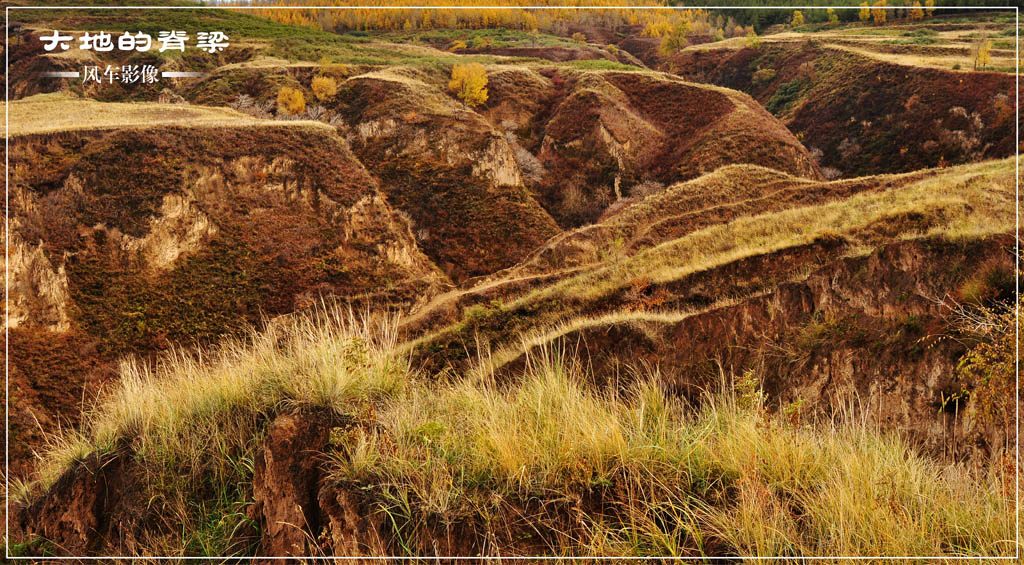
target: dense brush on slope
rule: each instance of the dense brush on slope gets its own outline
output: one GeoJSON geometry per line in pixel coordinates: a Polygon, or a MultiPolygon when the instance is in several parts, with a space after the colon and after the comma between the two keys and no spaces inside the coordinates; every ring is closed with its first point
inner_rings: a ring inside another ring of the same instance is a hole
{"type": "Polygon", "coordinates": [[[34,484],[15,487],[17,522],[26,532],[10,546],[19,554],[58,553],[205,555],[227,554],[462,555],[1000,555],[1012,550],[1013,527],[1008,477],[925,460],[900,440],[850,420],[803,424],[766,414],[756,376],[748,373],[693,407],[665,393],[656,374],[637,370],[616,387],[597,391],[567,352],[549,348],[504,387],[488,379],[424,380],[396,348],[394,319],[378,323],[335,311],[284,321],[246,342],[230,342],[200,358],[182,355],[165,358],[156,368],[126,364],[119,386],[91,413],[83,433],[55,437],[34,484]]]}

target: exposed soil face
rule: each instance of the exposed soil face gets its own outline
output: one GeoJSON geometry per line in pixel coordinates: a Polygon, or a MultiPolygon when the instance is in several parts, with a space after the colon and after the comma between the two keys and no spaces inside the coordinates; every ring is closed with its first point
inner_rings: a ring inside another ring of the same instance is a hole
{"type": "MultiPolygon", "coordinates": [[[[579,513],[612,512],[622,501],[596,492],[585,500],[511,500],[500,502],[500,510],[513,520],[495,537],[486,524],[470,517],[451,523],[429,523],[413,538],[402,537],[380,509],[379,494],[358,485],[329,481],[330,433],[358,424],[313,411],[284,412],[270,419],[254,467],[249,515],[260,527],[234,532],[238,550],[247,555],[274,557],[417,555],[472,556],[499,549],[503,554],[540,555],[550,543],[565,542],[566,531],[584,527],[579,513]],[[518,532],[528,524],[515,522],[515,515],[543,516],[546,522],[567,529],[534,536],[521,536],[518,532]]],[[[27,539],[44,540],[34,549],[57,555],[90,556],[132,554],[140,541],[174,537],[176,532],[165,529],[148,502],[139,498],[159,485],[149,483],[143,467],[125,447],[107,455],[94,455],[72,466],[51,488],[48,494],[27,507],[14,506],[12,522],[27,539]]]]}
{"type": "Polygon", "coordinates": [[[308,532],[318,532],[321,519],[317,510],[317,486],[320,480],[320,463],[317,459],[321,456],[328,444],[331,427],[331,417],[321,414],[282,414],[270,423],[262,449],[257,453],[254,469],[253,495],[255,502],[247,512],[259,523],[261,532],[260,549],[261,555],[274,556],[300,556],[310,554],[308,532]]]}
{"type": "MultiPolygon", "coordinates": [[[[416,285],[441,283],[442,277],[417,250],[407,224],[391,210],[376,188],[376,182],[330,130],[284,128],[224,129],[219,132],[166,128],[158,131],[95,133],[20,138],[12,149],[12,206],[19,236],[26,241],[41,242],[52,261],[66,269],[72,300],[80,302],[87,295],[101,300],[103,293],[85,283],[86,268],[95,261],[113,262],[116,272],[166,280],[206,259],[208,248],[239,243],[240,249],[220,255],[226,277],[244,261],[263,265],[264,277],[253,271],[237,282],[274,298],[260,303],[265,310],[279,312],[295,308],[314,287],[328,285],[352,295],[376,289],[374,276],[383,269],[393,271],[396,280],[416,280],[416,285]],[[286,289],[270,287],[280,276],[289,272],[292,282],[286,289]],[[23,160],[33,157],[55,165],[51,167],[28,167],[23,160]],[[74,147],[86,142],[88,146],[76,156],[74,147]],[[332,160],[312,157],[324,153],[336,155],[332,160]]],[[[113,283],[99,280],[101,290],[113,283]]]]}
{"type": "Polygon", "coordinates": [[[144,499],[144,491],[140,488],[146,481],[128,451],[121,450],[110,454],[93,454],[72,467],[53,484],[50,496],[39,499],[26,508],[12,507],[11,522],[30,539],[39,540],[42,545],[36,549],[45,554],[82,556],[93,555],[127,554],[138,550],[140,540],[154,535],[159,521],[158,509],[144,499]]]}
{"type": "Polygon", "coordinates": [[[566,73],[555,69],[541,73],[550,81],[537,81],[538,96],[517,98],[506,94],[502,85],[497,88],[495,117],[510,121],[509,137],[536,158],[535,174],[526,181],[539,195],[540,201],[562,227],[574,227],[593,222],[621,199],[652,183],[668,184],[693,178],[727,164],[740,163],[758,164],[808,178],[819,178],[819,170],[803,146],[776,120],[747,97],[737,93],[683,82],[670,76],[620,72],[566,73]]]}
{"type": "Polygon", "coordinates": [[[1004,73],[958,72],[888,63],[812,42],[763,45],[759,48],[687,50],[660,64],[685,77],[747,92],[782,120],[818,158],[819,164],[846,176],[896,172],[1010,156],[1015,150],[1013,101],[1015,97],[1013,76],[1004,73]]]}
{"type": "Polygon", "coordinates": [[[261,324],[268,317],[306,308],[325,296],[336,295],[369,302],[411,303],[424,293],[448,287],[447,279],[419,249],[406,219],[394,211],[371,177],[339,138],[326,128],[267,127],[263,128],[185,129],[86,132],[18,137],[11,143],[12,279],[12,345],[18,345],[12,360],[12,381],[19,401],[11,415],[15,465],[19,467],[38,434],[36,421],[48,429],[76,424],[79,412],[112,373],[116,359],[129,353],[145,356],[179,344],[207,343],[261,324]]]}
{"type": "Polygon", "coordinates": [[[348,113],[353,149],[363,163],[381,179],[382,188],[394,206],[409,217],[419,245],[430,258],[455,281],[490,273],[509,266],[559,230],[555,222],[526,190],[513,150],[508,141],[483,118],[420,80],[399,75],[369,75],[348,79],[348,96],[342,109],[348,113]]]}

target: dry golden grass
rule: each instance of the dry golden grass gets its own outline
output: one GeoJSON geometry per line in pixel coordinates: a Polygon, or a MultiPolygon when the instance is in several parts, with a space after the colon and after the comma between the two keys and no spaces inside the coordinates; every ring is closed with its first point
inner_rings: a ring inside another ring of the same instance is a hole
{"type": "MultiPolygon", "coordinates": [[[[537,288],[502,306],[504,310],[529,309],[549,301],[596,301],[628,286],[631,280],[643,278],[653,284],[664,283],[743,259],[810,243],[821,238],[843,237],[850,241],[852,250],[859,252],[878,244],[875,228],[896,234],[897,238],[939,236],[952,239],[981,237],[1012,230],[1015,224],[1014,209],[1015,174],[1013,158],[944,169],[940,174],[926,176],[883,191],[863,192],[846,199],[740,218],[701,229],[628,256],[610,253],[607,260],[548,285],[537,288]],[[905,220],[913,216],[929,227],[921,231],[905,220]]],[[[668,189],[658,196],[638,203],[637,218],[648,223],[652,222],[649,203],[675,197],[685,198],[689,191],[702,185],[701,178],[668,189]]],[[[464,327],[461,322],[408,342],[404,347],[415,348],[458,334],[464,327]]],[[[535,328],[562,327],[564,313],[555,312],[532,317],[528,323],[535,328]]],[[[918,173],[877,176],[879,184],[912,176],[921,177],[918,173]]],[[[705,176],[711,178],[721,175],[721,170],[705,176]]],[[[730,183],[723,188],[728,191],[736,183],[730,183]]],[[[762,169],[751,167],[750,171],[756,173],[762,169]]],[[[568,321],[569,328],[577,322],[568,321]]]]}
{"type": "Polygon", "coordinates": [[[247,343],[231,342],[205,359],[180,355],[167,358],[153,370],[127,363],[121,384],[92,412],[82,433],[65,435],[43,459],[41,483],[16,495],[33,496],[82,456],[124,441],[136,451],[134,462],[150,472],[149,493],[157,500],[175,488],[181,513],[167,518],[182,531],[182,547],[152,548],[166,553],[190,547],[214,552],[228,543],[203,525],[192,513],[220,508],[196,498],[195,480],[208,481],[217,493],[240,495],[236,486],[252,480],[250,462],[262,427],[273,413],[293,407],[320,406],[364,422],[331,441],[332,478],[358,487],[408,548],[430,539],[429,524],[470,520],[486,539],[497,539],[510,523],[532,524],[550,555],[622,556],[731,554],[750,555],[922,555],[969,556],[1013,554],[1012,489],[1003,473],[924,459],[897,437],[879,433],[852,418],[800,426],[767,414],[756,379],[751,373],[707,396],[698,408],[664,393],[657,374],[637,372],[635,384],[622,391],[591,389],[586,373],[569,351],[546,348],[530,360],[515,384],[503,387],[488,379],[440,379],[417,375],[395,346],[393,318],[379,326],[338,310],[314,319],[297,318],[278,325],[247,343]],[[568,522],[542,508],[574,501],[597,488],[613,512],[582,512],[568,522]]]}
{"type": "Polygon", "coordinates": [[[231,109],[181,104],[137,103],[111,103],[79,98],[64,93],[52,93],[32,96],[12,102],[5,111],[9,111],[10,135],[14,136],[62,131],[128,128],[143,128],[165,126],[206,127],[238,127],[268,125],[293,127],[298,126],[332,128],[320,122],[310,121],[277,121],[256,119],[231,109]]]}
{"type": "MultiPolygon", "coordinates": [[[[948,55],[928,55],[904,53],[898,53],[887,50],[885,45],[877,45],[866,42],[865,46],[860,48],[848,45],[826,43],[827,47],[846,51],[878,60],[908,66],[934,68],[946,70],[961,70],[967,72],[973,69],[972,59],[967,55],[951,50],[948,55]]],[[[1016,65],[1013,57],[999,56],[993,56],[987,68],[1012,68],[1016,65]]]]}
{"type": "Polygon", "coordinates": [[[876,225],[892,222],[897,230],[906,230],[898,219],[908,214],[922,214],[933,223],[926,233],[907,231],[903,236],[940,235],[951,238],[976,237],[1007,231],[1014,226],[1014,158],[954,168],[942,175],[925,179],[885,192],[859,194],[844,200],[743,218],[703,229],[644,251],[621,262],[562,281],[521,298],[513,306],[558,296],[595,299],[625,285],[634,278],[647,277],[654,283],[671,281],[688,274],[745,258],[811,242],[825,236],[853,236],[876,225]]]}
{"type": "Polygon", "coordinates": [[[84,415],[85,430],[53,436],[46,454],[37,470],[37,483],[44,486],[53,482],[66,468],[92,451],[110,449],[120,437],[134,437],[133,448],[144,458],[158,459],[186,454],[198,461],[207,449],[224,454],[243,447],[250,437],[213,438],[225,442],[212,445],[201,429],[216,429],[232,422],[242,434],[258,431],[242,424],[252,420],[252,416],[290,404],[323,406],[344,412],[346,403],[357,398],[371,398],[401,386],[408,377],[408,363],[395,353],[394,318],[357,320],[352,313],[334,310],[313,316],[278,319],[262,333],[226,341],[213,350],[192,353],[174,352],[154,366],[128,359],[122,362],[116,387],[104,395],[98,406],[84,415]]]}

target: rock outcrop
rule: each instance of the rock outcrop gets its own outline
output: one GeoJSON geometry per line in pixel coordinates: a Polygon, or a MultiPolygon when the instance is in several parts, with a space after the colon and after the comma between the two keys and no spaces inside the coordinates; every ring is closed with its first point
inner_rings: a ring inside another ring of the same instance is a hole
{"type": "Polygon", "coordinates": [[[63,257],[58,257],[56,266],[47,255],[44,244],[40,242],[36,245],[30,244],[19,236],[15,223],[10,239],[9,262],[5,265],[10,277],[10,309],[7,313],[9,328],[28,327],[60,332],[68,330],[70,326],[68,281],[63,257]]]}

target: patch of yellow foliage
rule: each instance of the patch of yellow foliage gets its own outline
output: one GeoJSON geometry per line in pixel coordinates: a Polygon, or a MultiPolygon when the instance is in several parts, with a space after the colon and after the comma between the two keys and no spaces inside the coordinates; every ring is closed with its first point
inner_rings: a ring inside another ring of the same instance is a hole
{"type": "Polygon", "coordinates": [[[488,98],[486,69],[479,62],[465,65],[453,65],[451,79],[449,83],[449,90],[455,93],[457,97],[469,106],[476,106],[484,103],[488,98]]]}

